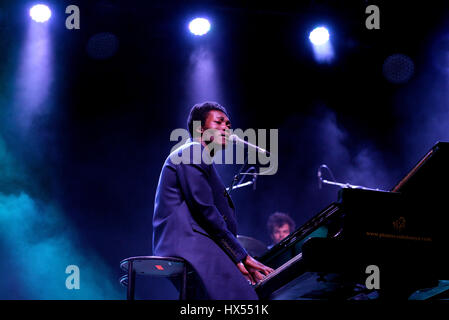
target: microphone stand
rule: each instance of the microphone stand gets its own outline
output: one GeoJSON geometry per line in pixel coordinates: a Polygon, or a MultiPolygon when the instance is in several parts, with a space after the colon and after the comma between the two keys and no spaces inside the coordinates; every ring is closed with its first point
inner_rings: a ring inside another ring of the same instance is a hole
{"type": "Polygon", "coordinates": [[[250,167],[246,172],[242,172],[248,161],[248,158],[245,153],[245,160],[239,171],[234,177],[230,187],[227,187],[226,190],[229,194],[233,190],[237,189],[251,185],[253,185],[253,190],[257,189],[256,188],[256,185],[257,173],[253,173],[253,179],[244,183],[241,182],[245,179],[244,175],[250,175],[252,174],[248,172],[252,170],[256,171],[255,167],[250,167]],[[237,181],[239,176],[243,176],[240,180],[240,181],[237,185],[233,185],[238,182],[237,181]]]}
{"type": "MultiPolygon", "coordinates": [[[[239,171],[234,177],[230,187],[227,187],[226,190],[229,194],[233,190],[247,186],[252,185],[253,185],[253,191],[257,190],[256,189],[256,182],[258,174],[255,172],[251,174],[251,173],[248,172],[252,170],[256,171],[255,167],[250,167],[246,172],[242,173],[242,172],[244,168],[248,163],[248,157],[246,151],[245,154],[244,163],[241,167],[239,171]],[[242,177],[238,185],[233,185],[238,182],[237,181],[238,177],[242,175],[251,175],[253,176],[252,180],[247,182],[243,183],[244,177],[242,177]]],[[[264,150],[265,153],[269,155],[268,151],[264,150]]],[[[264,172],[265,173],[270,171],[273,169],[270,169],[264,172]]]]}
{"type": "Polygon", "coordinates": [[[254,180],[250,181],[248,181],[244,183],[238,184],[239,185],[232,186],[232,189],[230,189],[230,187],[226,188],[226,189],[230,194],[230,190],[234,190],[240,188],[245,187],[251,185],[255,184],[254,183],[254,180]]]}
{"type": "Polygon", "coordinates": [[[246,153],[245,154],[245,158],[244,163],[241,167],[239,171],[234,177],[233,179],[230,187],[226,188],[226,191],[230,194],[231,191],[232,193],[232,190],[242,187],[240,184],[236,186],[233,185],[237,182],[238,177],[241,175],[241,174],[244,168],[247,164],[248,160],[246,153]]]}
{"type": "Polygon", "coordinates": [[[341,183],[334,181],[330,181],[322,178],[321,168],[326,168],[329,172],[334,180],[335,180],[332,173],[328,167],[324,164],[319,167],[318,171],[319,187],[321,190],[321,184],[326,184],[331,185],[338,186],[342,188],[359,189],[374,191],[386,191],[377,188],[375,189],[356,185],[352,185],[348,183],[341,183]]]}
{"type": "Polygon", "coordinates": [[[352,185],[348,183],[340,183],[327,180],[321,178],[321,183],[326,184],[332,185],[339,186],[342,188],[359,189],[375,191],[383,191],[385,190],[369,188],[361,186],[356,185],[352,185]]]}

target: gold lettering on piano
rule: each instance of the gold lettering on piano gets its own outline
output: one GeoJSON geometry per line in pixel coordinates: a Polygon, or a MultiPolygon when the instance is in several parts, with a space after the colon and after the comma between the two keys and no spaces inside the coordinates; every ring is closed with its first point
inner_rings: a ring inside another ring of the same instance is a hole
{"type": "Polygon", "coordinates": [[[399,239],[408,240],[421,241],[428,242],[432,242],[432,238],[428,237],[413,236],[401,235],[387,234],[383,233],[371,232],[367,232],[365,233],[367,237],[384,238],[399,239]]]}
{"type": "Polygon", "coordinates": [[[405,218],[401,216],[396,220],[392,222],[393,226],[396,231],[400,232],[404,229],[405,229],[406,224],[406,220],[405,218]]]}

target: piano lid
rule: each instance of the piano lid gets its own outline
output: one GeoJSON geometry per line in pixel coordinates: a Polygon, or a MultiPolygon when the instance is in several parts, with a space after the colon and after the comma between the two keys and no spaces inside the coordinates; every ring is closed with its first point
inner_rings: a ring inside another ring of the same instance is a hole
{"type": "Polygon", "coordinates": [[[437,185],[446,180],[449,176],[449,142],[437,142],[418,162],[403,179],[402,179],[392,188],[392,192],[410,193],[425,192],[427,193],[431,190],[435,191],[440,187],[437,185]]]}

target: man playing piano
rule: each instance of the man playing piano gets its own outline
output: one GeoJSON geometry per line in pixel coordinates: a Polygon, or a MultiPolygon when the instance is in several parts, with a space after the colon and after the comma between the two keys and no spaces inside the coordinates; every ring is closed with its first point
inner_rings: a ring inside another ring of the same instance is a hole
{"type": "Polygon", "coordinates": [[[251,258],[236,238],[237,227],[234,205],[212,162],[204,160],[212,159],[214,150],[227,147],[231,124],[226,109],[215,102],[206,102],[192,107],[188,119],[188,127],[191,138],[188,142],[171,153],[163,165],[156,193],[153,221],[153,251],[155,255],[180,257],[186,260],[193,271],[188,280],[187,299],[233,300],[248,299],[253,300],[259,298],[250,284],[256,283],[274,270],[251,258]],[[189,161],[176,161],[181,158],[185,160],[185,155],[189,161]],[[211,156],[205,159],[204,154],[211,156]]]}

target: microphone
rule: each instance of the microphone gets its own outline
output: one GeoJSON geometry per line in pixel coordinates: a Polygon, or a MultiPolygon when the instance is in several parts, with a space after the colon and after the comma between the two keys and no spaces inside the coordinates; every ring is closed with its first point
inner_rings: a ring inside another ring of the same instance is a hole
{"type": "Polygon", "coordinates": [[[233,134],[229,136],[229,140],[236,143],[237,144],[239,144],[243,146],[247,146],[250,148],[254,149],[258,152],[263,154],[270,155],[270,153],[266,150],[250,143],[238,137],[237,135],[233,134]]]}
{"type": "Polygon", "coordinates": [[[318,175],[318,186],[320,190],[322,187],[322,181],[321,166],[318,170],[317,177],[318,175]]]}

